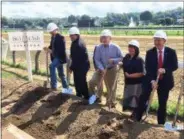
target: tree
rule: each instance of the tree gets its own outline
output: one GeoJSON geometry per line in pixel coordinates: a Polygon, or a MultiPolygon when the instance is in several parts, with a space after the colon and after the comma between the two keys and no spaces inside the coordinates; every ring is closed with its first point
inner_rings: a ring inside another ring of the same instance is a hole
{"type": "Polygon", "coordinates": [[[80,20],[91,20],[91,17],[87,15],[85,15],[85,14],[81,16],[80,20]]]}
{"type": "Polygon", "coordinates": [[[69,17],[68,15],[68,21],[69,23],[73,23],[76,22],[76,17],[74,15],[70,15],[69,17]]]}
{"type": "Polygon", "coordinates": [[[165,24],[167,25],[171,25],[173,23],[173,19],[169,17],[166,17],[165,20],[165,24]]]}
{"type": "Polygon", "coordinates": [[[164,18],[160,18],[159,20],[158,18],[158,24],[165,25],[165,19],[164,18]]]}
{"type": "Polygon", "coordinates": [[[37,25],[41,27],[44,27],[45,26],[45,22],[44,24],[43,20],[39,20],[41,21],[38,21],[37,25]]]}
{"type": "Polygon", "coordinates": [[[152,19],[152,13],[149,11],[145,11],[141,13],[140,16],[140,20],[146,23],[147,25],[152,19]]]}
{"type": "Polygon", "coordinates": [[[31,27],[33,24],[33,22],[29,20],[25,20],[24,23],[29,27],[31,27]]]}
{"type": "Polygon", "coordinates": [[[2,25],[4,26],[8,25],[8,19],[7,18],[3,16],[2,19],[2,25]]]}

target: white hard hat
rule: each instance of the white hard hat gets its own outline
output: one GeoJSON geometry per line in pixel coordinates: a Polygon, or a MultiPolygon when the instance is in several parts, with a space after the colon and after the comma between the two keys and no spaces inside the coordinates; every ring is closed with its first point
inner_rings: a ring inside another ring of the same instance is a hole
{"type": "Polygon", "coordinates": [[[138,41],[136,40],[132,40],[127,44],[132,45],[136,47],[139,48],[140,45],[138,41]]]}
{"type": "Polygon", "coordinates": [[[58,27],[55,23],[49,23],[47,27],[47,32],[51,32],[59,28],[58,27]]]}
{"type": "Polygon", "coordinates": [[[155,32],[154,37],[155,38],[162,38],[166,40],[167,40],[167,36],[165,32],[163,30],[159,30],[155,32]]]}
{"type": "Polygon", "coordinates": [[[71,35],[78,34],[79,36],[80,32],[79,29],[77,27],[73,27],[69,29],[69,34],[71,35]]]}
{"type": "Polygon", "coordinates": [[[106,29],[102,31],[100,36],[102,37],[103,36],[110,36],[111,38],[112,34],[111,31],[107,29],[106,29]]]}

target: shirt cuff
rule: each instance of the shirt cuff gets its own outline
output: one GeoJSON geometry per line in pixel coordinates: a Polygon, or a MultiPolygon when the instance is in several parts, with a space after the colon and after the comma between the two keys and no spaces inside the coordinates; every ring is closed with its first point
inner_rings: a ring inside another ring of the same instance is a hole
{"type": "Polygon", "coordinates": [[[100,70],[104,70],[104,68],[105,67],[101,66],[96,67],[100,70]]]}
{"type": "Polygon", "coordinates": [[[118,64],[121,60],[121,58],[115,58],[114,60],[113,58],[113,63],[116,64],[118,64]]]}

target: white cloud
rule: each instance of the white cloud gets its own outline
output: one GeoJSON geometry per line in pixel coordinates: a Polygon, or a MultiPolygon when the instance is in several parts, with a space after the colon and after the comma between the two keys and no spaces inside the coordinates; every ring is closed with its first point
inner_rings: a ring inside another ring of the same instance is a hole
{"type": "Polygon", "coordinates": [[[105,16],[107,12],[121,13],[134,12],[138,12],[146,10],[154,11],[154,12],[158,11],[162,11],[170,9],[172,9],[183,6],[183,2],[2,2],[2,15],[4,16],[17,18],[15,17],[64,17],[70,15],[70,14],[77,15],[87,14],[91,16],[105,16]]]}

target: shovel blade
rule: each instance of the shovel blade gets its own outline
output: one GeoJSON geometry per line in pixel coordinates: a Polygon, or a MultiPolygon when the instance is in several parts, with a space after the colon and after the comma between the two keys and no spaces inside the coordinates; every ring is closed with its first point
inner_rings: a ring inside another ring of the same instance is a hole
{"type": "Polygon", "coordinates": [[[96,99],[96,95],[92,95],[89,99],[89,102],[88,102],[90,105],[95,103],[93,102],[95,102],[97,98],[96,99]]]}
{"type": "Polygon", "coordinates": [[[164,128],[165,126],[165,130],[170,131],[179,131],[184,130],[184,126],[182,125],[173,126],[172,123],[167,122],[166,124],[165,122],[164,128]]]}

